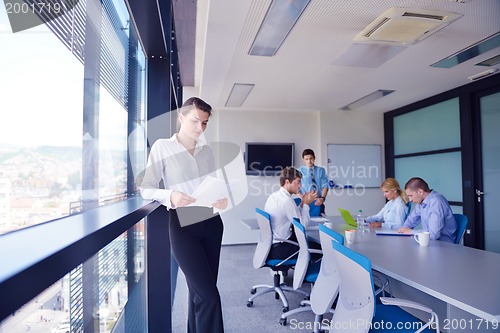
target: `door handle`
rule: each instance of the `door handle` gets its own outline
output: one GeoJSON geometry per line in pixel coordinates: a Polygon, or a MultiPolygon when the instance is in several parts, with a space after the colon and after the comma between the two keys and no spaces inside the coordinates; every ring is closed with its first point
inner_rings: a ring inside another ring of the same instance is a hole
{"type": "Polygon", "coordinates": [[[484,192],[483,192],[478,189],[475,190],[477,197],[477,202],[481,202],[481,195],[484,195],[484,192]]]}

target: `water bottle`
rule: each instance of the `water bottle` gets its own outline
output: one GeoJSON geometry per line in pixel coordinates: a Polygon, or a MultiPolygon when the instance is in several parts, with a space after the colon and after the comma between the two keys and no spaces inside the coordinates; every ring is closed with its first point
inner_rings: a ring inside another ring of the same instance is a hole
{"type": "Polygon", "coordinates": [[[359,209],[356,220],[357,224],[358,231],[361,232],[365,232],[364,217],[361,209],[360,211],[359,209]]]}

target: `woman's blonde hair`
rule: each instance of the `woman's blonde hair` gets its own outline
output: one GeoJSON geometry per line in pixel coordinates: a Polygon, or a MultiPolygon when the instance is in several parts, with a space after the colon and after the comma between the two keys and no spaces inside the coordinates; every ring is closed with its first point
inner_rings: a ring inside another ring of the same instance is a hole
{"type": "Polygon", "coordinates": [[[396,190],[397,194],[401,197],[404,202],[407,203],[409,202],[408,197],[407,197],[405,192],[401,189],[399,184],[396,179],[392,178],[388,178],[380,185],[381,189],[390,190],[396,190]]]}

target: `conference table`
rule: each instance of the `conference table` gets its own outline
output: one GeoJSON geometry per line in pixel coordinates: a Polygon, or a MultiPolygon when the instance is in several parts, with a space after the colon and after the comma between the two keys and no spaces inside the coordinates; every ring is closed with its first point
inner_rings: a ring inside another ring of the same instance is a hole
{"type": "MultiPolygon", "coordinates": [[[[355,243],[345,245],[355,251],[368,257],[371,261],[373,269],[387,276],[391,281],[391,288],[396,297],[412,298],[433,308],[440,315],[441,330],[446,332],[465,331],[469,332],[500,331],[500,254],[480,250],[457,244],[431,240],[428,247],[419,246],[412,236],[376,235],[375,228],[363,233],[357,232],[355,243]]],[[[333,223],[332,229],[344,235],[347,226],[339,215],[324,217],[333,223]]],[[[306,232],[311,237],[319,239],[319,231],[313,222],[306,232]]],[[[256,219],[241,219],[250,229],[258,229],[256,219]]]]}

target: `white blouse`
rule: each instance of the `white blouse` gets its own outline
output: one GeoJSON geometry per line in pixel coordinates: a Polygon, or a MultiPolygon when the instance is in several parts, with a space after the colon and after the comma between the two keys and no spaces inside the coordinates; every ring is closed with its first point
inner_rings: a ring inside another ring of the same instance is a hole
{"type": "Polygon", "coordinates": [[[141,194],[144,199],[155,200],[170,209],[174,208],[170,200],[171,193],[175,190],[191,195],[207,175],[215,176],[215,165],[213,153],[211,149],[202,137],[197,140],[195,150],[192,156],[183,145],[179,143],[176,133],[170,139],[158,139],[152,146],[143,179],[140,188],[141,194]],[[164,184],[163,188],[159,187],[162,180],[164,184]]]}
{"type": "Polygon", "coordinates": [[[408,214],[408,206],[399,195],[396,199],[390,200],[386,203],[382,209],[375,215],[366,218],[366,222],[382,222],[382,228],[397,229],[402,226],[408,214]]]}

